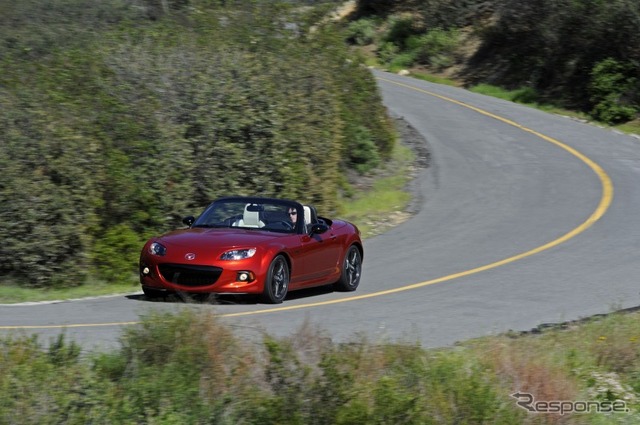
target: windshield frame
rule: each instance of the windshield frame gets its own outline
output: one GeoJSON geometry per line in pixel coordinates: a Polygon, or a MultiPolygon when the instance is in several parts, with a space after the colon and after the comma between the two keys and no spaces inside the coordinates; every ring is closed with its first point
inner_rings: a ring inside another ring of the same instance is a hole
{"type": "Polygon", "coordinates": [[[220,228],[237,229],[255,231],[263,231],[290,234],[300,234],[304,232],[304,214],[302,205],[298,202],[285,199],[279,199],[259,197],[227,197],[218,199],[209,205],[194,222],[191,227],[194,228],[220,228]],[[265,227],[245,227],[236,224],[242,213],[246,205],[257,205],[261,218],[265,223],[265,227]],[[296,210],[298,218],[294,228],[288,229],[281,223],[287,218],[286,211],[292,207],[296,210]]]}

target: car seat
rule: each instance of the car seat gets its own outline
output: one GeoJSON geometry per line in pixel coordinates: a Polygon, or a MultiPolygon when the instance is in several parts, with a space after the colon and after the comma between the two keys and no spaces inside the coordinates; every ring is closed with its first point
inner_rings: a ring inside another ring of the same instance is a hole
{"type": "Polygon", "coordinates": [[[234,226],[256,228],[260,228],[265,226],[264,222],[260,220],[259,211],[248,210],[251,204],[247,204],[244,209],[243,218],[238,221],[239,222],[234,223],[234,226]]]}

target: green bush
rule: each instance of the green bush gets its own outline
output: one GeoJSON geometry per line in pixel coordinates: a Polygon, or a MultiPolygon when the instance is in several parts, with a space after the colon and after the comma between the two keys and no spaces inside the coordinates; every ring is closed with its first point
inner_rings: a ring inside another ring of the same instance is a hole
{"type": "Polygon", "coordinates": [[[591,113],[596,119],[609,124],[615,124],[628,121],[634,118],[640,110],[640,97],[637,93],[640,88],[640,79],[636,67],[629,63],[623,63],[609,58],[596,64],[593,69],[591,81],[589,86],[591,97],[591,101],[594,105],[591,113]]]}
{"type": "Polygon", "coordinates": [[[370,130],[362,126],[356,127],[351,135],[352,139],[349,141],[350,149],[348,154],[354,168],[359,172],[363,174],[378,166],[380,162],[380,158],[375,144],[372,139],[370,130]]]}
{"type": "Polygon", "coordinates": [[[145,241],[140,235],[125,224],[119,224],[108,230],[104,235],[96,241],[93,252],[93,262],[97,267],[99,276],[107,282],[112,281],[118,282],[129,281],[136,272],[141,248],[145,241]]]}
{"type": "Polygon", "coordinates": [[[3,338],[0,342],[0,404],[0,423],[13,424],[35,424],[86,423],[92,415],[89,413],[98,401],[94,398],[96,387],[87,365],[80,360],[78,346],[72,342],[68,344],[62,336],[52,343],[48,350],[34,337],[3,338]]]}
{"type": "Polygon", "coordinates": [[[377,55],[383,63],[390,63],[400,50],[398,46],[391,42],[382,42],[378,47],[376,53],[377,55]]]}
{"type": "Polygon", "coordinates": [[[612,93],[597,103],[591,112],[593,117],[602,122],[613,125],[627,122],[634,119],[638,114],[640,110],[639,108],[632,106],[626,106],[621,104],[621,96],[617,94],[612,93]]]}
{"type": "Polygon", "coordinates": [[[452,60],[451,56],[458,44],[458,32],[454,30],[433,29],[422,35],[417,35],[409,37],[406,42],[407,50],[414,52],[417,61],[423,64],[434,65],[441,67],[451,66],[452,60]]]}
{"type": "Polygon", "coordinates": [[[379,347],[367,346],[356,367],[354,387],[349,391],[354,395],[338,410],[336,423],[364,423],[387,424],[405,423],[412,424],[458,423],[479,424],[486,423],[507,424],[519,422],[515,410],[504,404],[504,397],[495,390],[499,386],[486,368],[472,356],[458,354],[448,351],[444,353],[428,353],[418,347],[407,345],[387,345],[379,347]],[[378,366],[373,370],[368,370],[372,363],[378,366]]]}
{"type": "Polygon", "coordinates": [[[416,63],[416,54],[413,52],[404,52],[396,54],[390,61],[389,65],[392,70],[400,68],[408,68],[412,66],[416,63]]]}
{"type": "MultiPolygon", "coordinates": [[[[209,315],[200,315],[188,310],[178,314],[149,313],[142,318],[142,324],[125,331],[122,340],[122,347],[117,353],[96,355],[93,367],[98,380],[111,383],[106,387],[113,389],[100,395],[101,401],[107,408],[107,423],[114,419],[116,423],[196,423],[209,422],[234,423],[233,416],[224,420],[225,415],[237,414],[234,402],[249,395],[250,377],[251,355],[241,348],[230,332],[209,315]]],[[[257,397],[260,393],[260,388],[251,388],[257,397]]]]}
{"type": "Polygon", "coordinates": [[[537,102],[539,97],[537,91],[530,87],[526,87],[515,90],[512,94],[512,100],[515,102],[527,104],[533,104],[537,102]]]}
{"type": "Polygon", "coordinates": [[[610,415],[537,416],[524,411],[510,395],[515,391],[531,392],[541,402],[552,400],[626,400],[631,411],[620,418],[635,421],[639,363],[637,315],[614,315],[567,329],[547,330],[533,338],[504,336],[481,339],[450,348],[427,350],[415,344],[373,344],[362,338],[338,344],[321,331],[306,325],[288,338],[275,338],[264,334],[263,344],[244,343],[210,314],[201,314],[190,308],[174,314],[151,312],[141,318],[141,323],[124,329],[119,349],[96,353],[81,353],[79,346],[62,335],[44,345],[34,336],[0,337],[0,423],[15,424],[150,424],[305,424],[313,425],[346,424],[495,424],[579,422],[596,418],[598,423],[613,423],[620,419],[610,415]]]}
{"type": "MultiPolygon", "coordinates": [[[[640,5],[636,0],[602,1],[547,1],[525,2],[518,0],[506,0],[495,3],[495,12],[490,25],[483,21],[482,44],[475,54],[465,73],[469,78],[505,87],[532,87],[545,99],[552,99],[556,105],[575,110],[590,111],[606,120],[617,119],[627,114],[626,106],[637,106],[637,87],[618,99],[608,97],[608,93],[599,91],[609,85],[606,81],[620,72],[610,60],[624,67],[636,68],[634,73],[622,72],[625,78],[639,78],[637,71],[640,60],[640,52],[635,46],[640,45],[640,5]]],[[[620,81],[625,87],[627,81],[620,81]]]]}
{"type": "Polygon", "coordinates": [[[392,17],[389,24],[390,27],[385,37],[385,41],[379,47],[377,53],[379,58],[393,69],[410,67],[416,64],[430,65],[438,69],[442,69],[452,65],[454,61],[453,54],[459,43],[459,32],[454,29],[448,30],[436,29],[423,33],[419,33],[419,25],[414,22],[415,18],[400,15],[392,17]]]}
{"type": "MultiPolygon", "coordinates": [[[[112,351],[80,355],[79,347],[61,336],[46,347],[34,337],[0,338],[0,423],[31,424],[87,423],[114,424],[148,423],[183,424],[220,423],[329,425],[334,424],[451,424],[510,424],[523,422],[525,413],[509,398],[510,390],[503,386],[504,375],[493,369],[503,365],[487,354],[491,350],[462,348],[432,351],[410,344],[372,344],[362,339],[336,345],[320,330],[304,327],[288,338],[278,339],[265,335],[262,345],[245,345],[213,316],[185,309],[175,314],[152,312],[142,317],[140,324],[126,328],[122,335],[120,348],[112,351]]],[[[626,365],[637,361],[637,356],[627,356],[626,365]]],[[[633,349],[626,336],[620,340],[633,349]]]]}
{"type": "Polygon", "coordinates": [[[0,167],[4,175],[0,182],[0,238],[3,242],[0,246],[0,274],[32,287],[63,286],[76,286],[84,283],[88,265],[86,250],[92,239],[88,233],[93,217],[91,207],[96,195],[95,184],[92,180],[92,164],[95,157],[93,141],[84,139],[72,130],[71,119],[63,112],[47,108],[48,97],[32,87],[20,87],[20,94],[10,90],[0,92],[0,167]]]}
{"type": "Polygon", "coordinates": [[[388,27],[383,37],[384,41],[393,43],[403,49],[406,47],[407,39],[424,31],[416,16],[409,14],[396,14],[389,17],[387,24],[388,27]]]}
{"type": "Polygon", "coordinates": [[[347,29],[347,40],[352,43],[361,46],[365,46],[373,43],[375,38],[377,22],[371,19],[360,19],[351,23],[350,23],[347,29]]]}

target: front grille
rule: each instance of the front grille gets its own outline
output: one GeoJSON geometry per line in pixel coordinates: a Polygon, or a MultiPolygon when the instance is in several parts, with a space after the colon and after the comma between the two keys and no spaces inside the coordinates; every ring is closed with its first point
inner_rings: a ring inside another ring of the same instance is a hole
{"type": "Polygon", "coordinates": [[[197,266],[174,264],[163,264],[159,266],[159,270],[165,280],[175,284],[194,287],[211,285],[216,282],[222,272],[222,269],[218,267],[208,266],[197,266]]]}

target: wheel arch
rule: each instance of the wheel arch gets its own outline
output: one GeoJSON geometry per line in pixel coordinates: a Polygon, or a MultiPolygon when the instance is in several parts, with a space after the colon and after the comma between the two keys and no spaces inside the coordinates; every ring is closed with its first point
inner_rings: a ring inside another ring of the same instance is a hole
{"type": "Polygon", "coordinates": [[[268,252],[268,255],[265,256],[264,261],[264,270],[267,270],[272,261],[278,256],[281,255],[283,256],[287,264],[290,274],[292,269],[292,260],[290,255],[287,251],[284,246],[279,245],[279,246],[271,246],[268,252]]]}
{"type": "Polygon", "coordinates": [[[359,251],[361,259],[362,262],[364,259],[364,248],[362,243],[363,242],[355,240],[357,241],[353,241],[349,246],[355,245],[359,251]]]}

